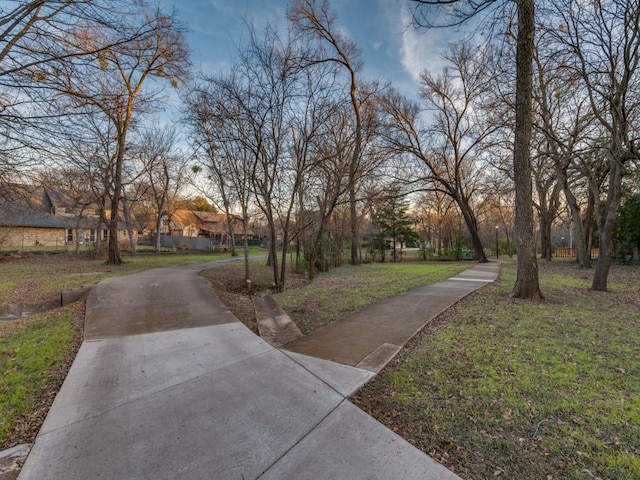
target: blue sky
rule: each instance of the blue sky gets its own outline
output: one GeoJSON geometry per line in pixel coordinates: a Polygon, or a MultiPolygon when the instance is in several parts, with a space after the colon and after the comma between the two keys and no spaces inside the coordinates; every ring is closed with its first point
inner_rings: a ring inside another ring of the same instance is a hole
{"type": "MultiPolygon", "coordinates": [[[[331,0],[331,6],[337,13],[337,25],[361,48],[366,78],[391,81],[401,92],[415,98],[419,87],[417,81],[419,73],[426,68],[436,74],[443,66],[439,55],[453,33],[442,30],[430,32],[417,31],[410,27],[409,4],[407,0],[331,0]]],[[[243,18],[259,27],[266,22],[284,26],[286,22],[285,13],[288,0],[164,0],[162,4],[175,7],[178,19],[188,28],[188,37],[194,65],[205,73],[212,74],[225,69],[233,60],[238,47],[248,37],[243,18]]]]}

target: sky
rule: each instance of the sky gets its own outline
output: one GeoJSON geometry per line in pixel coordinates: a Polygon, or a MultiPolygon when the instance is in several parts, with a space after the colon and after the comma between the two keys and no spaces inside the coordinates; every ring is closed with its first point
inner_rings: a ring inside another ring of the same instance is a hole
{"type": "MultiPolygon", "coordinates": [[[[428,32],[416,30],[409,26],[410,18],[409,0],[329,0],[337,15],[337,25],[361,50],[364,63],[364,78],[391,82],[401,93],[416,99],[419,87],[418,78],[421,71],[427,69],[435,75],[444,67],[440,55],[455,33],[442,30],[428,32]]],[[[194,66],[206,74],[214,74],[227,69],[237,54],[238,48],[248,37],[245,21],[253,24],[258,28],[268,22],[285,28],[287,0],[164,0],[161,4],[174,8],[178,19],[186,28],[194,66]]]]}

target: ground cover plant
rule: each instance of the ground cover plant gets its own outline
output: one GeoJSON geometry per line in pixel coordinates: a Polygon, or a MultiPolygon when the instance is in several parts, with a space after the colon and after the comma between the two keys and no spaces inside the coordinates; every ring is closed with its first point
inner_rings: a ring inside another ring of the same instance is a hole
{"type": "Polygon", "coordinates": [[[64,379],[82,340],[82,328],[84,316],[84,306],[81,302],[62,308],[36,315],[27,319],[0,323],[0,404],[0,450],[20,443],[33,442],[51,404],[64,379]]]}
{"type": "Polygon", "coordinates": [[[514,265],[504,265],[501,281],[467,298],[427,327],[381,374],[354,397],[355,403],[466,480],[494,478],[543,479],[639,479],[640,472],[640,268],[633,266],[614,266],[610,276],[610,292],[594,292],[589,289],[592,271],[579,270],[571,262],[541,262],[541,285],[547,299],[537,302],[510,299],[508,295],[514,280],[514,265]]]}

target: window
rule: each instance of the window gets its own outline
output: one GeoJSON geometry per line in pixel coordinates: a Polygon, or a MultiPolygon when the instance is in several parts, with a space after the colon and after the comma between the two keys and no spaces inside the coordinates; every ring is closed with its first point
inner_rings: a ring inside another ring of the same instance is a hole
{"type": "Polygon", "coordinates": [[[96,240],[96,230],[94,229],[90,229],[89,241],[91,242],[95,242],[96,240]]]}
{"type": "Polygon", "coordinates": [[[107,241],[108,239],[108,231],[109,230],[105,229],[103,230],[102,231],[102,241],[107,241]]]}
{"type": "Polygon", "coordinates": [[[73,234],[73,229],[67,229],[66,237],[66,241],[69,242],[73,242],[74,237],[73,234]]]}

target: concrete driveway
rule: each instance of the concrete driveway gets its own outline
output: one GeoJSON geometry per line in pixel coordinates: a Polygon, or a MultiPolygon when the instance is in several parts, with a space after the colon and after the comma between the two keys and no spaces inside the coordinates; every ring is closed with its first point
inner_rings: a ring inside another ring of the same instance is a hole
{"type": "Polygon", "coordinates": [[[216,298],[208,282],[197,273],[212,264],[197,267],[163,268],[101,282],[91,293],[87,302],[86,338],[53,405],[18,479],[22,480],[153,479],[328,479],[455,479],[459,478],[354,406],[345,398],[373,376],[373,372],[274,348],[245,328],[216,298]]]}

